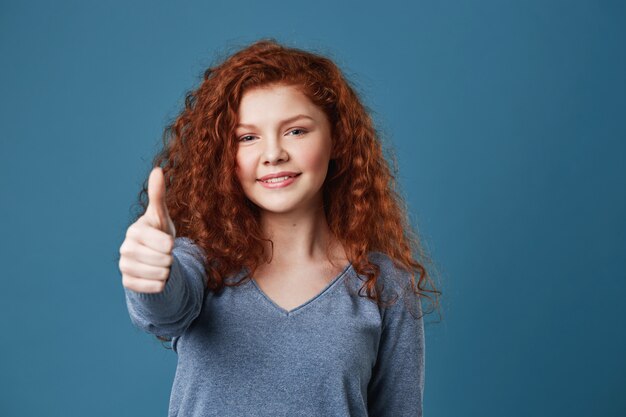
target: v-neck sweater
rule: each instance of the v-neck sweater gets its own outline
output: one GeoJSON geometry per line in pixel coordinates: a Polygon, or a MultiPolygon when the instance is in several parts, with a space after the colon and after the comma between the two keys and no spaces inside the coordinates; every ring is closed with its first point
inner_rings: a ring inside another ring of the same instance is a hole
{"type": "MultiPolygon", "coordinates": [[[[386,254],[371,251],[368,258],[380,268],[379,280],[384,284],[383,295],[399,297],[390,307],[380,306],[365,296],[357,294],[366,277],[358,275],[350,263],[318,294],[303,304],[289,311],[279,306],[251,279],[239,286],[227,287],[217,293],[207,290],[205,283],[204,252],[188,237],[176,237],[173,251],[173,261],[164,290],[159,293],[142,293],[124,288],[131,323],[150,334],[172,338],[172,349],[177,355],[177,366],[171,392],[168,416],[273,417],[317,416],[340,417],[421,417],[425,373],[424,330],[419,299],[408,292],[412,275],[396,266],[386,254]]],[[[231,278],[238,282],[248,271],[244,268],[231,278]]]]}

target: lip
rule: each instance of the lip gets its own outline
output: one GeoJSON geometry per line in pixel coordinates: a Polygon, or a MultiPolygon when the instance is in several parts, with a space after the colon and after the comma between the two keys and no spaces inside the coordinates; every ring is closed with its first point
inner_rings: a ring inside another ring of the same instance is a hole
{"type": "Polygon", "coordinates": [[[288,176],[293,177],[300,175],[300,173],[293,172],[287,171],[281,171],[281,172],[269,174],[258,179],[257,181],[262,181],[267,180],[272,178],[288,176]]]}
{"type": "Polygon", "coordinates": [[[260,180],[257,181],[264,187],[269,189],[273,189],[286,187],[293,183],[299,177],[299,173],[295,176],[294,176],[282,181],[274,183],[267,183],[260,180]]]}

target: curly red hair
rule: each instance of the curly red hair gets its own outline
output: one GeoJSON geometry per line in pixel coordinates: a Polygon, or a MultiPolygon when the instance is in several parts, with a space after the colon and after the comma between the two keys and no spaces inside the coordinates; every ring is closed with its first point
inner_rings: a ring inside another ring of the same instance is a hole
{"type": "MultiPolygon", "coordinates": [[[[225,285],[239,285],[253,275],[258,265],[266,261],[263,241],[267,241],[262,232],[258,208],[247,199],[235,175],[238,144],[234,133],[240,100],[246,90],[256,87],[281,84],[294,86],[325,112],[330,123],[334,158],[330,162],[327,177],[323,185],[325,213],[331,233],[341,242],[355,271],[367,279],[363,287],[368,298],[383,304],[377,286],[379,267],[368,259],[368,252],[375,251],[388,255],[397,266],[419,278],[411,282],[415,296],[424,296],[438,305],[438,295],[442,293],[436,289],[425,265],[429,260],[407,218],[404,201],[396,190],[397,184],[383,153],[380,140],[371,118],[355,91],[335,63],[328,58],[314,53],[281,45],[271,37],[257,41],[233,54],[218,65],[206,69],[200,87],[186,94],[184,109],[165,130],[163,136],[163,149],[155,156],[153,166],[162,166],[167,190],[166,203],[178,235],[189,237],[206,253],[207,290],[219,292],[225,285]],[[249,268],[249,274],[235,284],[224,279],[241,270],[242,266],[249,268]]],[[[147,174],[138,202],[144,210],[136,216],[142,216],[147,206],[147,174]]],[[[398,166],[393,158],[395,174],[398,166]]]]}

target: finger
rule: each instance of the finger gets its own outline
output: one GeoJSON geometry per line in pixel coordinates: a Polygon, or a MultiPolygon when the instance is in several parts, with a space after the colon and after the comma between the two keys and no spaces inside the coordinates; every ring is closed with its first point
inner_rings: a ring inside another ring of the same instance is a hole
{"type": "Polygon", "coordinates": [[[127,235],[130,239],[135,241],[142,245],[146,246],[151,249],[166,254],[171,254],[173,250],[175,238],[159,229],[153,227],[145,215],[127,230],[127,235]]]}
{"type": "Polygon", "coordinates": [[[123,274],[122,279],[122,283],[124,287],[136,292],[145,293],[157,293],[162,292],[165,287],[166,282],[162,281],[149,280],[136,277],[127,274],[123,274]]]}
{"type": "Polygon", "coordinates": [[[143,264],[127,257],[121,257],[119,263],[119,268],[122,273],[148,280],[163,281],[168,279],[170,272],[170,268],[159,267],[143,264]]]}
{"type": "Polygon", "coordinates": [[[147,208],[147,212],[150,220],[155,222],[155,226],[164,232],[168,232],[170,219],[166,203],[166,191],[165,182],[162,169],[159,167],[155,167],[150,174],[148,182],[148,192],[149,204],[147,208]]]}
{"type": "Polygon", "coordinates": [[[173,262],[173,255],[170,253],[165,253],[151,248],[131,239],[126,239],[120,248],[120,254],[125,257],[132,259],[140,263],[157,267],[170,267],[173,262]]]}

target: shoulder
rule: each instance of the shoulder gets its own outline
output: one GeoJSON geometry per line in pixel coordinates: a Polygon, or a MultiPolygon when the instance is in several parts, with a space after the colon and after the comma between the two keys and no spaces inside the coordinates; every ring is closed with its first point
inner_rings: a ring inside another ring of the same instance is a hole
{"type": "Polygon", "coordinates": [[[175,241],[175,248],[178,247],[193,246],[197,246],[196,244],[191,238],[183,236],[180,236],[175,238],[174,243],[175,241]]]}
{"type": "Polygon", "coordinates": [[[183,251],[192,251],[205,252],[201,248],[195,241],[188,237],[185,236],[175,237],[174,244],[174,250],[183,251]]]}
{"type": "Polygon", "coordinates": [[[369,259],[379,267],[379,273],[376,286],[383,302],[391,304],[382,308],[383,317],[388,320],[392,317],[405,316],[407,313],[416,318],[421,315],[421,305],[419,296],[414,291],[415,273],[406,269],[398,262],[385,253],[377,252],[370,252],[369,259]]]}
{"type": "Polygon", "coordinates": [[[393,293],[399,295],[409,288],[413,279],[413,273],[407,270],[398,262],[385,253],[373,251],[369,253],[368,259],[379,267],[379,274],[377,280],[377,282],[387,290],[390,294],[393,293]]]}
{"type": "Polygon", "coordinates": [[[174,243],[173,253],[175,256],[192,257],[194,260],[203,262],[206,258],[206,254],[204,250],[190,238],[182,236],[175,238],[174,243]]]}

